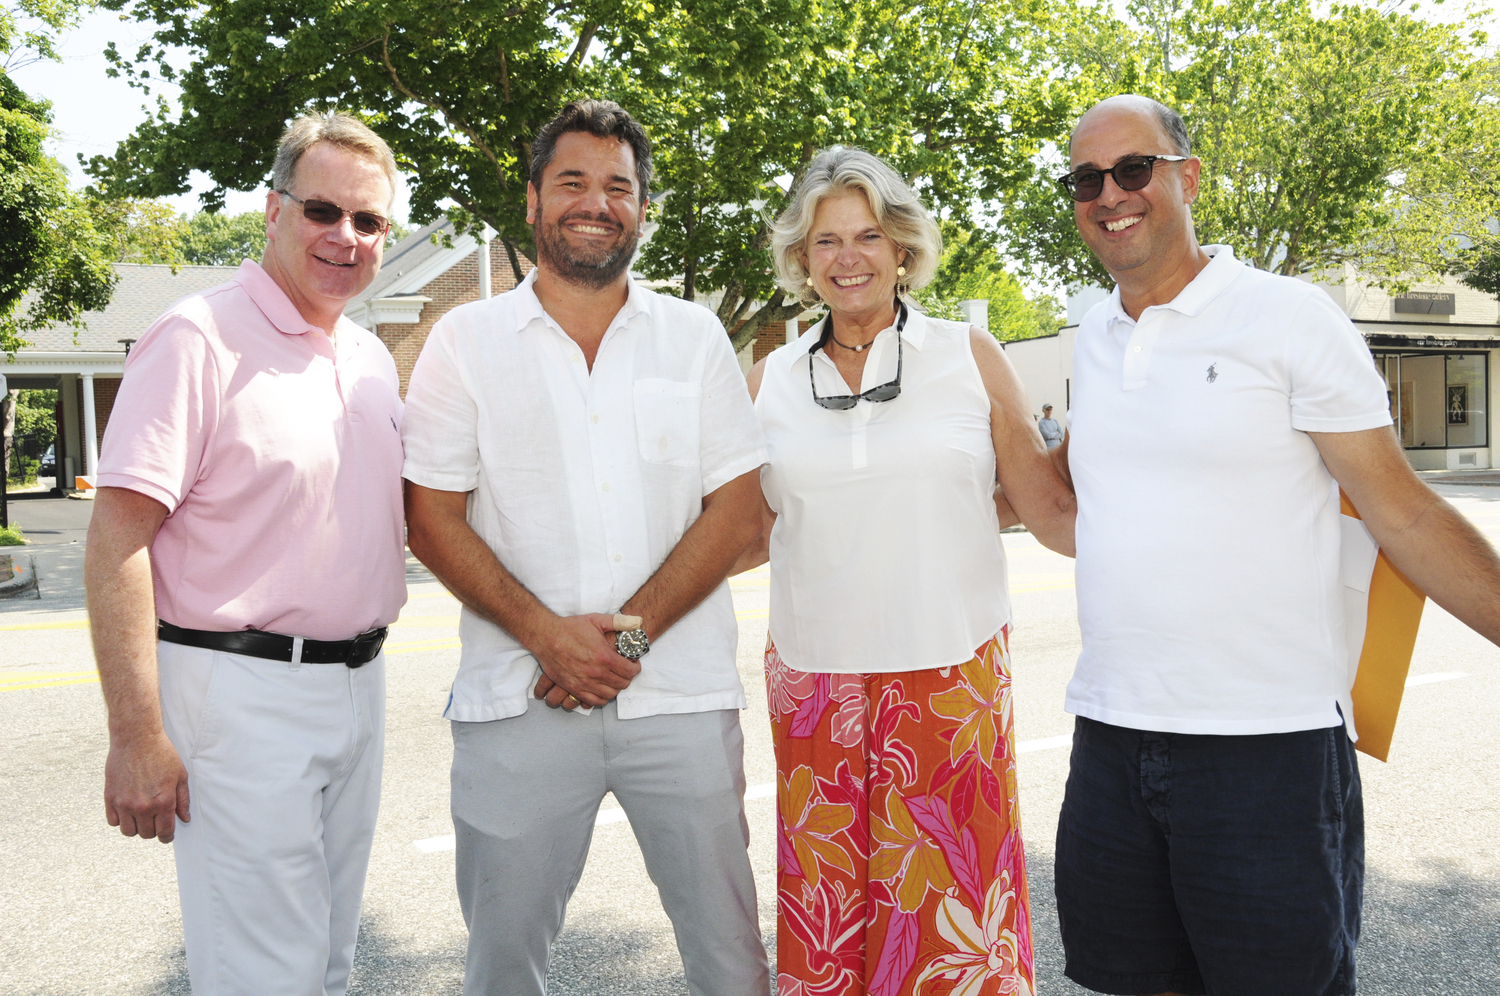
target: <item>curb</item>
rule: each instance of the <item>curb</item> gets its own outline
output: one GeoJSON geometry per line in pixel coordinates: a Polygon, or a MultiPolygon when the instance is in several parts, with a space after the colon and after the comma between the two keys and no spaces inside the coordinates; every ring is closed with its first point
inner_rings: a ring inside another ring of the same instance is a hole
{"type": "Polygon", "coordinates": [[[36,578],[33,557],[7,554],[0,556],[0,579],[0,599],[16,596],[36,588],[36,578]]]}

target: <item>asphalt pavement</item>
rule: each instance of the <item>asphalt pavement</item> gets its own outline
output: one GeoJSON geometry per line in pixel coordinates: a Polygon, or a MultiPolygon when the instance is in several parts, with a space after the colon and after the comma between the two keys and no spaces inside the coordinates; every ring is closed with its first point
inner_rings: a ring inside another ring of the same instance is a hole
{"type": "MultiPolygon", "coordinates": [[[[132,996],[188,994],[170,848],[121,836],[104,823],[101,797],[106,728],[81,605],[81,558],[90,503],[55,499],[16,502],[11,514],[34,539],[41,593],[37,599],[0,601],[0,956],[0,996],[132,996]]],[[[1390,763],[1361,758],[1368,825],[1368,884],[1360,959],[1360,992],[1382,996],[1494,996],[1500,984],[1500,651],[1432,605],[1427,606],[1390,763]]],[[[389,709],[385,783],[351,995],[459,994],[466,936],[454,892],[447,778],[452,746],[441,712],[457,659],[457,603],[414,562],[409,563],[409,602],[389,641],[389,709]]],[[[1006,535],[1016,612],[1013,641],[1020,785],[1041,993],[1083,993],[1064,979],[1052,897],[1051,861],[1072,720],[1062,710],[1063,692],[1079,647],[1071,562],[1042,549],[1029,534],[1006,535]]],[[[554,994],[682,994],[686,988],[670,930],[621,810],[607,798],[598,819],[590,858],[556,952],[549,986],[554,994]]],[[[774,777],[760,660],[766,634],[767,578],[762,569],[732,582],[741,629],[738,662],[751,704],[743,714],[751,833],[763,931],[774,956],[774,777]]],[[[1493,541],[1500,538],[1500,487],[1466,484],[1442,489],[1493,541]]]]}

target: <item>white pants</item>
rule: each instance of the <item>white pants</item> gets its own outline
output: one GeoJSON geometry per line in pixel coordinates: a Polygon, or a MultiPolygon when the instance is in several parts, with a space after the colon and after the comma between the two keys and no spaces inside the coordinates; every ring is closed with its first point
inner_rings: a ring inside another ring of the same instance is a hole
{"type": "Polygon", "coordinates": [[[493,722],[452,724],[455,748],[452,775],[452,808],[457,840],[456,869],[460,902],[469,931],[464,996],[537,996],[543,994],[552,945],[563,925],[566,904],[582,874],[598,809],[606,790],[613,792],[625,811],[674,930],[691,996],[765,996],[771,990],[767,958],[761,939],[744,812],[743,740],[737,712],[731,710],[619,720],[614,702],[581,717],[532,701],[525,715],[493,722]]]}
{"type": "Polygon", "coordinates": [[[158,654],[164,725],[187,770],[191,821],[178,826],[174,845],[189,975],[194,996],[344,996],[351,967],[380,792],[384,734],[385,686],[383,655],[355,670],[340,664],[289,664],[160,642],[158,654]]]}

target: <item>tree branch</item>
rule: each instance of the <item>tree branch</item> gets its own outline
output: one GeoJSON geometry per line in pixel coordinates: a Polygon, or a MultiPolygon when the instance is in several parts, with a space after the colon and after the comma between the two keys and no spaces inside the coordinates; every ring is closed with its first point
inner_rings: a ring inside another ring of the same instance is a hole
{"type": "Polygon", "coordinates": [[[409,99],[439,112],[450,126],[462,132],[492,163],[502,189],[509,189],[502,166],[498,157],[476,130],[459,118],[444,104],[435,98],[420,96],[406,85],[391,62],[389,51],[390,32],[388,27],[381,41],[382,62],[396,89],[409,99]]]}

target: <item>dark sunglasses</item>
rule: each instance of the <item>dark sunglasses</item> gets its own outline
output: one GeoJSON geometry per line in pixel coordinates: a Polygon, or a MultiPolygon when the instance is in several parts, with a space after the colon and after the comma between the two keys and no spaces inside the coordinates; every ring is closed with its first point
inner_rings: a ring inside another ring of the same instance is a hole
{"type": "Polygon", "coordinates": [[[1106,174],[1112,176],[1117,186],[1124,191],[1135,191],[1145,187],[1151,182],[1155,161],[1178,162],[1186,161],[1189,157],[1177,155],[1149,155],[1145,156],[1130,156],[1120,160],[1110,169],[1085,168],[1076,170],[1057,178],[1056,181],[1073,200],[1080,202],[1092,201],[1102,194],[1106,174]]]}
{"type": "Polygon", "coordinates": [[[295,201],[301,206],[303,215],[308,220],[318,225],[331,226],[340,223],[346,215],[351,218],[355,232],[363,236],[373,236],[383,234],[389,229],[389,220],[373,212],[363,211],[350,211],[330,202],[317,199],[303,199],[284,190],[277,190],[278,193],[295,201]]]}
{"type": "Polygon", "coordinates": [[[858,395],[841,395],[822,397],[818,396],[812,368],[811,353],[825,346],[827,341],[832,335],[832,314],[825,321],[825,327],[822,339],[809,353],[809,378],[814,401],[820,406],[830,410],[848,410],[854,408],[861,399],[874,403],[888,402],[899,396],[901,389],[903,354],[901,333],[907,320],[907,310],[905,304],[898,301],[900,313],[896,327],[898,350],[898,367],[895,378],[886,384],[876,386],[858,395]]]}

